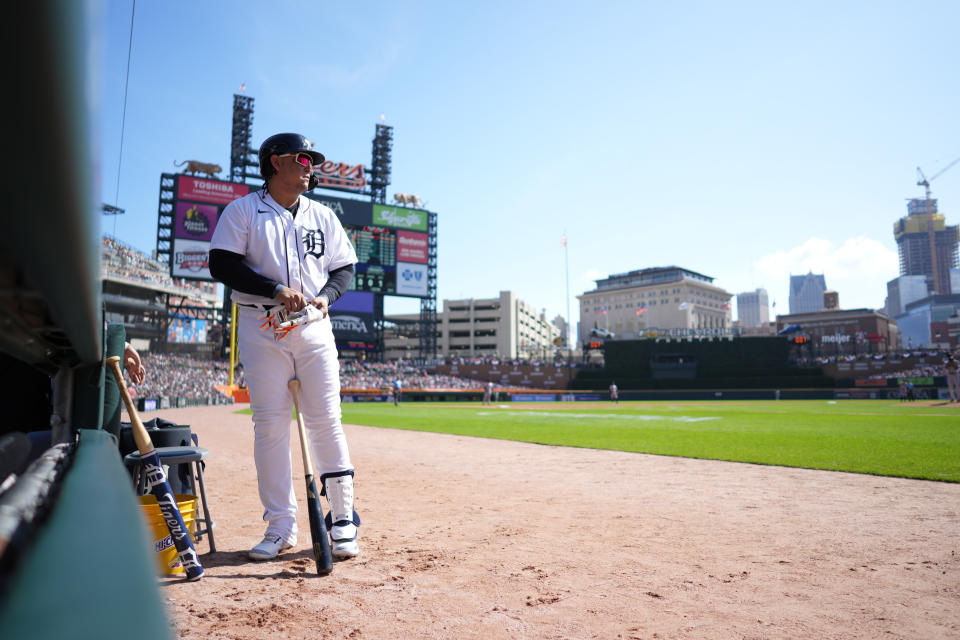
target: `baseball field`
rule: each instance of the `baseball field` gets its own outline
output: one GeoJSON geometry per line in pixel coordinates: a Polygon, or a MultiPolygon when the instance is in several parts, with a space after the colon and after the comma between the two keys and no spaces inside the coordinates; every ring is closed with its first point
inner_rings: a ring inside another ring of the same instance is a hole
{"type": "Polygon", "coordinates": [[[364,403],[344,404],[344,420],[353,424],[512,440],[540,444],[613,450],[695,458],[960,482],[960,414],[948,406],[906,404],[891,400],[809,401],[579,403],[523,403],[478,407],[477,403],[458,405],[364,403]]]}
{"type": "MultiPolygon", "coordinates": [[[[294,482],[301,511],[299,545],[272,562],[250,562],[245,553],[264,533],[252,454],[252,416],[231,405],[165,410],[162,417],[191,427],[209,453],[205,474],[219,551],[210,554],[205,540],[197,544],[206,573],[199,583],[160,578],[176,636],[207,639],[306,638],[580,639],[861,638],[960,638],[960,407],[927,403],[806,401],[800,402],[459,404],[344,404],[344,423],[355,467],[362,555],[339,563],[326,578],[315,575],[301,483],[294,482]]],[[[293,420],[291,446],[295,478],[303,478],[293,420]]]]}

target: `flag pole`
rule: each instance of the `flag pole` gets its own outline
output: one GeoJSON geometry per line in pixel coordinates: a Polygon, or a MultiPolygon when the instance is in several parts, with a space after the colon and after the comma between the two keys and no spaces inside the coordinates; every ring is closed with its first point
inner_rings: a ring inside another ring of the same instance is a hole
{"type": "Polygon", "coordinates": [[[572,361],[572,351],[570,343],[570,336],[571,330],[570,321],[570,306],[569,275],[568,244],[565,229],[561,241],[564,250],[566,285],[566,315],[565,324],[566,322],[564,341],[567,347],[568,353],[568,363],[572,361]]]}

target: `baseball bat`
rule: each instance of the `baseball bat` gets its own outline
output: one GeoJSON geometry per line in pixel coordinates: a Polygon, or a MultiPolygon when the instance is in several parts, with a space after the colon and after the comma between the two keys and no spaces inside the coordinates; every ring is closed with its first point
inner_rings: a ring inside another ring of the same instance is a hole
{"type": "Polygon", "coordinates": [[[145,474],[147,487],[156,498],[162,515],[172,538],[188,580],[193,581],[199,580],[204,572],[188,529],[185,524],[159,457],[131,399],[123,378],[119,357],[111,356],[106,361],[113,374],[130,418],[132,434],[139,451],[145,474]]]}
{"type": "Polygon", "coordinates": [[[288,383],[293,399],[296,415],[305,473],[307,501],[307,506],[313,550],[318,575],[326,575],[332,571],[332,558],[328,535],[316,486],[313,467],[307,441],[305,426],[300,407],[300,382],[295,379],[288,383]]]}

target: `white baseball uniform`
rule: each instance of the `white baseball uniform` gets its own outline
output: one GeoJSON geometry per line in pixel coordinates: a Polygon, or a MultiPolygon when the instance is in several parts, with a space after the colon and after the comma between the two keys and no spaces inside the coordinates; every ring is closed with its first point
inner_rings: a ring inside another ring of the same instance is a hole
{"type": "MultiPolygon", "coordinates": [[[[295,377],[302,383],[301,405],[317,475],[353,470],[341,421],[339,367],[330,317],[298,327],[279,339],[265,320],[281,308],[274,299],[233,291],[231,297],[238,305],[238,334],[239,352],[251,398],[255,434],[254,453],[267,533],[279,535],[292,544],[297,539],[296,500],[293,486],[290,447],[292,398],[286,384],[295,377]]],[[[336,215],[328,208],[300,195],[296,218],[263,189],[229,203],[220,217],[210,247],[244,255],[244,261],[253,271],[304,294],[308,301],[316,297],[331,271],[357,262],[356,254],[336,215]]]]}

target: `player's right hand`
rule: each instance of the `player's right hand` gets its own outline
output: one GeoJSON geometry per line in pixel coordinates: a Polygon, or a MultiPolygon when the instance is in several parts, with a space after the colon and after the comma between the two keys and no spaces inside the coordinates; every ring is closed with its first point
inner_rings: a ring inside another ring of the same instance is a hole
{"type": "Polygon", "coordinates": [[[137,351],[127,342],[125,348],[124,361],[124,365],[127,371],[131,381],[134,385],[141,385],[145,379],[145,368],[137,351]]]}
{"type": "Polygon", "coordinates": [[[307,300],[303,294],[283,286],[275,298],[279,304],[283,305],[286,310],[292,312],[302,310],[307,304],[307,300]]]}

